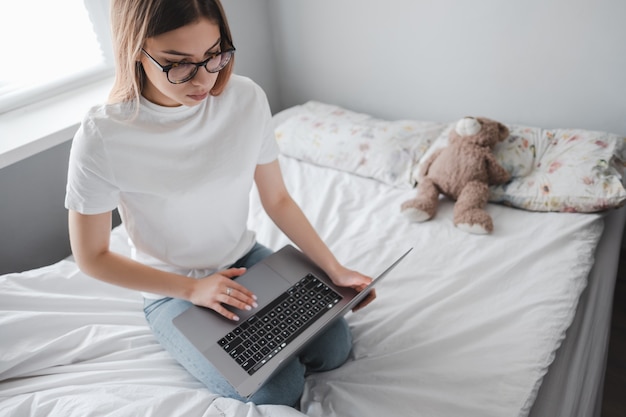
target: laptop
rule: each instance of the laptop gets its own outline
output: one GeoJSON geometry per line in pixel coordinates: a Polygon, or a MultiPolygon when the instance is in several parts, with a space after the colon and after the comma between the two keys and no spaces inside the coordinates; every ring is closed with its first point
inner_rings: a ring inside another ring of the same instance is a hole
{"type": "Polygon", "coordinates": [[[207,308],[193,306],[173,319],[173,324],[222,374],[242,397],[249,398],[275,373],[305,345],[334,321],[354,308],[413,248],[406,251],[360,293],[353,289],[335,286],[328,276],[305,255],[289,244],[247,270],[235,280],[251,290],[257,297],[258,307],[248,311],[238,310],[230,307],[241,318],[236,323],[207,308]]]}

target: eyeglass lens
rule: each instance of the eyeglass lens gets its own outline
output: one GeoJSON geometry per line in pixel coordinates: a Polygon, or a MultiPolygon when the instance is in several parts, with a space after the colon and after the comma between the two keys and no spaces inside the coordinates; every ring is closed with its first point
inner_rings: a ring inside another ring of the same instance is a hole
{"type": "MultiPolygon", "coordinates": [[[[191,64],[181,63],[172,67],[167,74],[168,78],[171,82],[178,83],[186,81],[192,78],[196,73],[199,67],[195,64],[191,64]]],[[[230,60],[233,53],[233,51],[224,51],[208,60],[205,66],[206,70],[211,73],[218,72],[226,66],[230,60]]]]}

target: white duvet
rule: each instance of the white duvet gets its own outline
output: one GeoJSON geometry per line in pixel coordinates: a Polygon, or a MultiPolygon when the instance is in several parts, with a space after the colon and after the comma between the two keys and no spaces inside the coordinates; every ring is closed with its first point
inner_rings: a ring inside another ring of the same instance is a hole
{"type": "MultiPolygon", "coordinates": [[[[443,199],[436,218],[423,224],[410,224],[399,214],[399,205],[413,192],[393,188],[365,178],[280,157],[290,191],[340,260],[348,266],[374,276],[409,246],[415,249],[379,287],[377,300],[367,308],[347,316],[355,341],[349,362],[337,370],[309,376],[301,404],[302,413],[288,407],[251,405],[214,396],[193,379],[159,347],[144,320],[140,295],[85,277],[70,260],[26,273],[0,276],[0,416],[274,416],[374,417],[389,416],[525,416],[571,320],[594,258],[594,248],[603,228],[600,214],[533,213],[489,204],[496,231],[490,236],[465,234],[452,226],[452,203],[443,199]]],[[[258,241],[277,249],[288,241],[268,221],[253,194],[250,225],[258,231],[258,241]]],[[[122,228],[115,231],[112,246],[116,251],[128,251],[122,228]]]]}

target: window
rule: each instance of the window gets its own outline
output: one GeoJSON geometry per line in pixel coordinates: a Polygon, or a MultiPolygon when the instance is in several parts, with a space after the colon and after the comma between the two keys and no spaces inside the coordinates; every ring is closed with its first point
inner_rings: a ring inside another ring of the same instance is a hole
{"type": "Polygon", "coordinates": [[[32,0],[28,1],[12,1],[4,5],[0,18],[0,113],[59,94],[113,74],[113,63],[109,28],[108,9],[108,1],[98,0],[32,0]]]}

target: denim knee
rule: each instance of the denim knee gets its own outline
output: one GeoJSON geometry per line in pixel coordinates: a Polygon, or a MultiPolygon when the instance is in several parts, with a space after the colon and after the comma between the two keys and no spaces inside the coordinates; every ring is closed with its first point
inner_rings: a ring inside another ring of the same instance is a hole
{"type": "Polygon", "coordinates": [[[201,382],[213,393],[245,402],[251,401],[258,405],[265,404],[275,404],[293,406],[299,400],[304,388],[304,382],[305,368],[298,358],[294,358],[265,384],[249,399],[240,396],[237,392],[204,356],[194,348],[188,340],[182,336],[172,323],[172,319],[190,306],[190,303],[179,299],[166,298],[159,300],[146,300],[144,309],[147,320],[155,336],[159,342],[187,371],[201,382]]]}
{"type": "Polygon", "coordinates": [[[305,367],[297,357],[290,360],[288,364],[283,368],[261,387],[249,400],[258,405],[265,404],[274,404],[292,406],[298,403],[304,389],[305,381],[305,367]]]}
{"type": "Polygon", "coordinates": [[[334,323],[323,333],[315,339],[305,348],[300,356],[302,362],[310,372],[320,372],[334,369],[342,365],[348,358],[352,348],[352,338],[350,329],[347,322],[344,318],[340,318],[334,323]]]}

